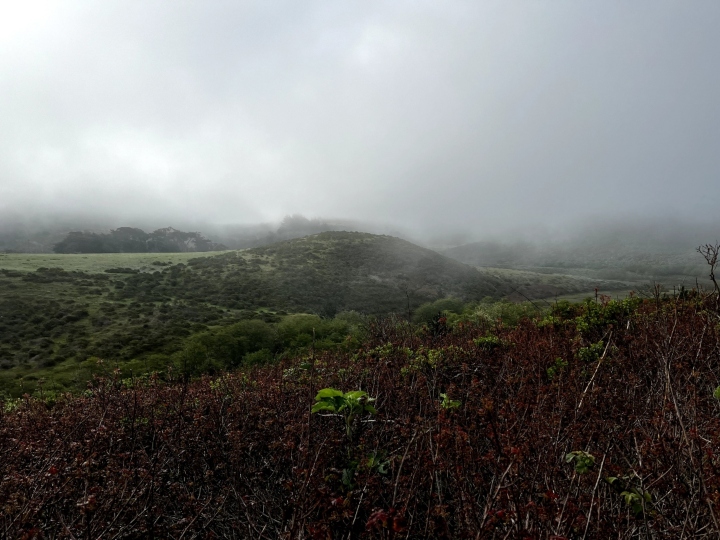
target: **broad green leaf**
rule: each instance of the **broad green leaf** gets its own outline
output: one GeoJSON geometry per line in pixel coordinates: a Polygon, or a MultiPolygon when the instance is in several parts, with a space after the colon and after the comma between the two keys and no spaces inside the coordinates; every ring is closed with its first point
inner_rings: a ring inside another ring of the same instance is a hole
{"type": "Polygon", "coordinates": [[[334,406],[336,412],[340,412],[348,408],[348,403],[345,401],[341,401],[337,400],[339,401],[335,401],[334,406]]]}
{"type": "Polygon", "coordinates": [[[333,388],[326,388],[318,391],[317,396],[316,394],[315,400],[318,401],[324,398],[341,397],[345,394],[342,392],[333,388]]]}
{"type": "Polygon", "coordinates": [[[312,407],[311,412],[314,413],[325,410],[336,412],[336,408],[335,407],[332,403],[322,402],[318,402],[312,407]]]}

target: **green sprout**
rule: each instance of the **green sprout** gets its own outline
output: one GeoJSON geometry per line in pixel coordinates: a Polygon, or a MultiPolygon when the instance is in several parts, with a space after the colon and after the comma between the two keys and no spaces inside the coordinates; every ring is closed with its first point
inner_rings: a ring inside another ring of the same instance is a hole
{"type": "Polygon", "coordinates": [[[580,474],[586,473],[595,463],[595,458],[589,453],[580,450],[569,452],[565,457],[565,461],[568,463],[573,463],[576,472],[580,474]]]}
{"type": "Polygon", "coordinates": [[[440,396],[442,398],[441,407],[445,409],[452,409],[459,408],[462,402],[455,400],[451,400],[446,393],[441,393],[440,396]]]}
{"type": "MultiPolygon", "coordinates": [[[[652,506],[652,496],[650,492],[638,486],[630,485],[633,480],[633,476],[625,476],[621,477],[608,477],[604,480],[612,486],[615,491],[620,493],[628,507],[635,516],[639,516],[646,512],[648,508],[652,506]]],[[[650,510],[649,514],[654,514],[654,510],[650,510]]]]}
{"type": "Polygon", "coordinates": [[[376,399],[369,397],[367,393],[360,390],[345,392],[332,388],[326,388],[319,391],[315,398],[316,403],[312,408],[311,412],[316,413],[324,411],[342,415],[344,418],[348,440],[352,440],[352,425],[355,418],[363,413],[376,414],[377,410],[369,403],[376,399]]]}

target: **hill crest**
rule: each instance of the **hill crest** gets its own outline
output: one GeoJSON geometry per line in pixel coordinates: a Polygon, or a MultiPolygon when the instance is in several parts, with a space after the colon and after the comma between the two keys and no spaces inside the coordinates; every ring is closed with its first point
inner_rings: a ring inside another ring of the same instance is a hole
{"type": "Polygon", "coordinates": [[[430,250],[391,236],[354,232],[326,232],[241,251],[233,251],[210,257],[201,257],[188,262],[189,276],[198,281],[192,288],[212,289],[215,303],[230,302],[233,307],[252,308],[243,301],[253,295],[253,303],[270,306],[280,306],[289,311],[306,311],[331,316],[338,312],[353,310],[371,314],[404,313],[426,302],[453,295],[464,300],[479,300],[486,297],[499,298],[510,292],[499,277],[482,275],[478,270],[430,250]]]}

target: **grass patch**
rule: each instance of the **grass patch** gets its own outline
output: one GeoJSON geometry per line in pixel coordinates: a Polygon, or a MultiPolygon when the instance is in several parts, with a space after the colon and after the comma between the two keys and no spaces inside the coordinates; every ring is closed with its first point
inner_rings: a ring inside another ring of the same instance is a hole
{"type": "Polygon", "coordinates": [[[156,262],[172,265],[185,263],[195,258],[216,255],[225,252],[194,252],[192,253],[123,253],[101,254],[10,254],[0,253],[0,269],[24,272],[33,272],[42,267],[49,268],[59,267],[67,271],[76,271],[92,273],[99,273],[112,268],[128,268],[148,272],[156,271],[163,266],[152,264],[156,262]]]}

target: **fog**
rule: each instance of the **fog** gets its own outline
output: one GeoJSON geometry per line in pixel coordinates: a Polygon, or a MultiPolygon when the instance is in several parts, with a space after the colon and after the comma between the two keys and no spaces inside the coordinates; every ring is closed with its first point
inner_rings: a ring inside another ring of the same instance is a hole
{"type": "Polygon", "coordinates": [[[712,0],[687,3],[660,1],[520,1],[392,2],[271,1],[28,1],[0,3],[0,220],[51,223],[194,227],[228,224],[279,223],[286,214],[373,224],[431,240],[554,234],[610,223],[688,223],[711,230],[720,198],[720,31],[720,3],[712,0]]]}

